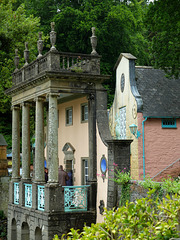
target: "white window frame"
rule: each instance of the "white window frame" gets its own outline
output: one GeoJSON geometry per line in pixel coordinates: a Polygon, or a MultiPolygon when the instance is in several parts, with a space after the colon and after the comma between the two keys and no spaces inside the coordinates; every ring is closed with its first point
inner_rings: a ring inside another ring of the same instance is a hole
{"type": "Polygon", "coordinates": [[[88,158],[86,157],[84,158],[82,158],[82,182],[81,180],[82,184],[83,185],[87,185],[87,183],[89,176],[89,169],[88,158]]]}
{"type": "Polygon", "coordinates": [[[88,103],[85,103],[81,104],[81,122],[83,123],[88,121],[88,103]]]}
{"type": "Polygon", "coordinates": [[[73,125],[73,108],[71,107],[69,107],[65,109],[65,114],[66,120],[65,118],[66,123],[66,127],[67,126],[73,125]],[[70,114],[71,112],[71,116],[70,114]]]}

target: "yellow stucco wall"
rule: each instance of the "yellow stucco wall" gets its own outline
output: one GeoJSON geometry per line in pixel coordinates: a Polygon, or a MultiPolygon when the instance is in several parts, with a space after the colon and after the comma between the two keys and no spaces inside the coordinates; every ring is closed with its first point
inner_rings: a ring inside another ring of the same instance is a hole
{"type": "Polygon", "coordinates": [[[133,139],[133,141],[131,144],[131,174],[132,178],[137,179],[139,178],[138,165],[138,141],[131,133],[128,125],[135,124],[137,125],[137,114],[133,114],[138,112],[137,111],[137,104],[135,98],[132,94],[130,85],[129,68],[129,61],[130,60],[123,56],[122,57],[117,67],[116,72],[116,88],[114,100],[113,104],[110,111],[110,124],[111,132],[114,137],[116,137],[115,130],[116,125],[115,118],[118,113],[119,113],[119,109],[123,107],[126,107],[126,139],[133,139]],[[121,75],[124,74],[125,78],[124,92],[121,92],[121,75]]]}
{"type": "Polygon", "coordinates": [[[73,146],[75,150],[74,155],[75,160],[75,164],[74,168],[75,170],[74,174],[75,180],[74,184],[77,185],[81,185],[81,164],[82,158],[88,158],[89,152],[88,154],[89,149],[88,142],[88,124],[87,122],[81,123],[81,104],[85,102],[86,104],[87,100],[85,96],[84,98],[82,98],[71,101],[61,104],[58,105],[59,115],[58,141],[58,148],[59,164],[63,165],[64,167],[64,158],[65,156],[63,151],[62,150],[65,144],[69,143],[73,146]],[[67,107],[72,107],[73,111],[73,124],[68,126],[66,124],[66,108],[69,108],[67,107]]]}
{"type": "MultiPolygon", "coordinates": [[[[82,178],[81,170],[82,172],[82,158],[88,158],[89,154],[88,137],[88,122],[81,123],[81,104],[86,103],[88,98],[84,97],[75,100],[64,103],[58,105],[59,117],[58,140],[58,147],[59,151],[58,153],[59,159],[59,163],[65,167],[64,162],[64,158],[65,156],[62,150],[65,144],[68,142],[73,146],[75,150],[74,155],[75,159],[75,163],[74,167],[75,171],[74,175],[75,179],[74,185],[81,185],[82,181],[81,176],[82,178]],[[70,107],[74,108],[73,109],[73,125],[69,126],[66,126],[65,121],[65,116],[66,108],[70,107]]],[[[107,186],[108,178],[103,182],[102,177],[97,177],[97,222],[102,222],[103,218],[99,212],[99,208],[100,200],[104,200],[105,206],[106,208],[107,200],[107,186]]],[[[105,156],[107,160],[107,148],[101,140],[99,134],[97,126],[97,173],[101,174],[100,167],[100,162],[102,155],[106,155],[105,156]]]]}
{"type": "Polygon", "coordinates": [[[107,170],[106,177],[103,182],[103,178],[101,176],[100,163],[102,156],[103,155],[104,155],[108,164],[108,149],[101,140],[100,136],[99,135],[98,128],[97,130],[97,165],[97,200],[97,222],[103,222],[104,218],[99,212],[100,199],[101,200],[103,200],[106,208],[107,206],[107,196],[108,178],[108,172],[107,170]],[[99,175],[100,173],[100,177],[99,175]]]}

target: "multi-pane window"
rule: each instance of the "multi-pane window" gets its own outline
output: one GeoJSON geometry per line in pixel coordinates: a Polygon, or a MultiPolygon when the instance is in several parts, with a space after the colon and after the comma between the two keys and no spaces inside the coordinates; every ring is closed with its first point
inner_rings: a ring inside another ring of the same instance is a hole
{"type": "Polygon", "coordinates": [[[66,110],[66,125],[72,125],[73,121],[73,112],[72,107],[68,108],[66,110]]]}
{"type": "Polygon", "coordinates": [[[84,104],[82,104],[81,107],[81,122],[85,122],[88,121],[88,104],[86,103],[84,104]]]}
{"type": "Polygon", "coordinates": [[[162,128],[176,128],[176,119],[165,118],[163,119],[162,120],[162,128]]]}
{"type": "Polygon", "coordinates": [[[87,185],[88,177],[88,159],[87,158],[83,158],[82,161],[82,185],[87,185]]]}

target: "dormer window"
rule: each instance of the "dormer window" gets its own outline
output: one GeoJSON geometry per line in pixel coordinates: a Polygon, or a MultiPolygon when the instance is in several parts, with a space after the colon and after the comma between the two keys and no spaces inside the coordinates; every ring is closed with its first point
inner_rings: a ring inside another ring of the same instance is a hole
{"type": "Polygon", "coordinates": [[[176,119],[170,118],[166,118],[162,119],[162,128],[176,128],[176,119]]]}

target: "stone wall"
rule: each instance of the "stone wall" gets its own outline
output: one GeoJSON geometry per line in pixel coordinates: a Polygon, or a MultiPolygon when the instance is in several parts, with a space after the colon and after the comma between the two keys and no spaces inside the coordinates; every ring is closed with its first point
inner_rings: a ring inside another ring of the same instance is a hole
{"type": "Polygon", "coordinates": [[[5,215],[6,217],[7,215],[8,210],[9,194],[9,185],[10,177],[0,177],[0,210],[3,210],[5,215]]]}
{"type": "Polygon", "coordinates": [[[52,240],[56,233],[60,238],[63,234],[67,234],[71,228],[83,230],[84,224],[87,226],[91,226],[91,223],[95,223],[96,215],[92,212],[88,211],[84,212],[65,212],[61,211],[57,212],[41,212],[37,210],[33,209],[29,209],[24,207],[14,206],[13,204],[9,204],[8,213],[8,240],[15,240],[13,239],[23,240],[27,239],[34,240],[38,239],[39,240],[52,240]],[[37,229],[39,229],[40,234],[41,235],[37,236],[37,229]],[[26,233],[24,230],[24,226],[26,226],[26,233]],[[16,238],[13,236],[16,235],[16,238]]]}
{"type": "MultiPolygon", "coordinates": [[[[140,185],[140,181],[131,181],[130,192],[130,202],[135,202],[136,199],[144,198],[147,197],[147,192],[150,190],[144,189],[144,187],[140,185]]],[[[121,197],[121,187],[119,184],[117,188],[118,190],[118,195],[117,193],[118,197],[117,202],[119,202],[121,197]]]]}

